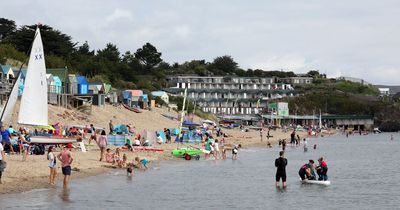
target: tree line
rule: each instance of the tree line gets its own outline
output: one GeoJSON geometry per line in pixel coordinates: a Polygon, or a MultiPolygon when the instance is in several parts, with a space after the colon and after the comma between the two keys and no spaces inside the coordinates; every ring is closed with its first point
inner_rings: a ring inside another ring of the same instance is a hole
{"type": "MultiPolygon", "coordinates": [[[[180,63],[168,63],[162,60],[162,54],[155,46],[150,43],[146,43],[140,48],[133,52],[129,51],[121,53],[118,47],[113,43],[109,43],[102,49],[95,50],[91,48],[87,40],[82,44],[72,42],[72,37],[48,25],[41,25],[40,28],[46,56],[46,67],[53,68],[68,67],[70,72],[86,76],[92,80],[98,80],[110,83],[115,87],[120,88],[136,88],[148,90],[156,90],[169,86],[165,77],[173,75],[190,74],[202,76],[210,76],[214,75],[223,76],[230,75],[235,76],[258,77],[291,77],[296,75],[291,71],[287,72],[278,70],[274,71],[266,71],[259,69],[241,69],[231,56],[227,55],[216,57],[211,63],[204,60],[193,60],[180,63]]],[[[0,63],[5,63],[7,59],[11,59],[23,62],[26,61],[32,41],[37,25],[27,25],[17,26],[15,21],[3,18],[0,18],[0,63]]],[[[309,71],[312,77],[315,72],[309,71]]]]}

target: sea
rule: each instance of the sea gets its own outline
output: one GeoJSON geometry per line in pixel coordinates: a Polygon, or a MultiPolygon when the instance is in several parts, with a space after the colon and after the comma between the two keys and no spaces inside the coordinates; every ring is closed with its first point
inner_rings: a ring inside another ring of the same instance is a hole
{"type": "Polygon", "coordinates": [[[147,171],[135,172],[133,177],[127,177],[125,170],[114,170],[105,174],[79,179],[73,179],[69,190],[62,190],[62,182],[52,189],[39,189],[17,194],[0,195],[0,209],[156,209],[176,209],[180,210],[209,209],[364,209],[400,209],[400,135],[396,133],[384,133],[384,134],[354,135],[348,138],[340,134],[334,136],[308,140],[308,151],[304,152],[302,147],[288,146],[285,155],[288,160],[287,172],[288,180],[286,189],[275,187],[275,169],[274,162],[280,150],[277,146],[270,148],[252,148],[240,149],[237,160],[232,160],[230,153],[227,160],[182,160],[152,164],[147,171]],[[326,159],[329,169],[328,174],[332,185],[326,186],[300,183],[298,169],[310,159],[316,160],[321,156],[326,159]],[[390,140],[392,134],[395,140],[390,140]],[[315,143],[317,149],[312,149],[315,143]]]}

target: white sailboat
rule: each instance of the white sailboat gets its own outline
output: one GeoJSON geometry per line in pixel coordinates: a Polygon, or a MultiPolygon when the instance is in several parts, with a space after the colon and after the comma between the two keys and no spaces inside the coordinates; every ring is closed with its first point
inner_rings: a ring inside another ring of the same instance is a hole
{"type": "MultiPolygon", "coordinates": [[[[27,72],[25,77],[24,90],[23,90],[17,123],[19,124],[35,126],[48,126],[48,104],[46,72],[44,53],[42,40],[39,27],[37,28],[35,34],[30,54],[27,72]]],[[[16,103],[18,96],[18,90],[20,75],[11,92],[5,107],[4,107],[1,119],[2,122],[10,117],[16,103]]],[[[75,142],[75,140],[69,139],[41,137],[31,137],[31,143],[64,143],[75,142]]]]}
{"type": "Polygon", "coordinates": [[[42,125],[47,126],[48,124],[47,86],[46,75],[46,71],[44,55],[42,40],[39,28],[37,28],[31,50],[25,81],[24,88],[21,100],[20,111],[18,117],[18,123],[28,125],[42,125]]]}

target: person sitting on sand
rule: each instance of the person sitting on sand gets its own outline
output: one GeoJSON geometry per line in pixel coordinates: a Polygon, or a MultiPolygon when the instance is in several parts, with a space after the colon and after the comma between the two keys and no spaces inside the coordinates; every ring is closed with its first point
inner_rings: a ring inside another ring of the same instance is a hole
{"type": "Polygon", "coordinates": [[[120,154],[120,148],[116,148],[115,154],[114,152],[113,155],[113,164],[118,164],[116,165],[120,166],[122,161],[120,154]]]}
{"type": "Polygon", "coordinates": [[[135,139],[133,145],[131,146],[141,146],[141,143],[139,139],[135,139]]]}
{"type": "Polygon", "coordinates": [[[160,134],[158,133],[156,133],[157,137],[156,143],[157,141],[158,144],[162,144],[163,142],[163,140],[160,134]]]}
{"type": "Polygon", "coordinates": [[[106,152],[105,157],[107,163],[114,163],[114,154],[112,153],[110,148],[107,148],[106,152]]]}
{"type": "Polygon", "coordinates": [[[148,169],[147,165],[150,161],[145,158],[142,158],[136,157],[135,160],[139,169],[147,170],[148,169]]]}

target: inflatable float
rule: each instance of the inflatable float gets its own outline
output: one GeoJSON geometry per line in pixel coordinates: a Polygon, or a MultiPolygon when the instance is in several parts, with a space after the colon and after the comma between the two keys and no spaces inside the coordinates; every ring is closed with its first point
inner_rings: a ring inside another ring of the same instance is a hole
{"type": "Polygon", "coordinates": [[[187,160],[189,160],[194,156],[197,160],[200,159],[200,155],[203,151],[202,149],[192,148],[179,148],[172,150],[171,154],[175,157],[183,157],[187,160]]]}

